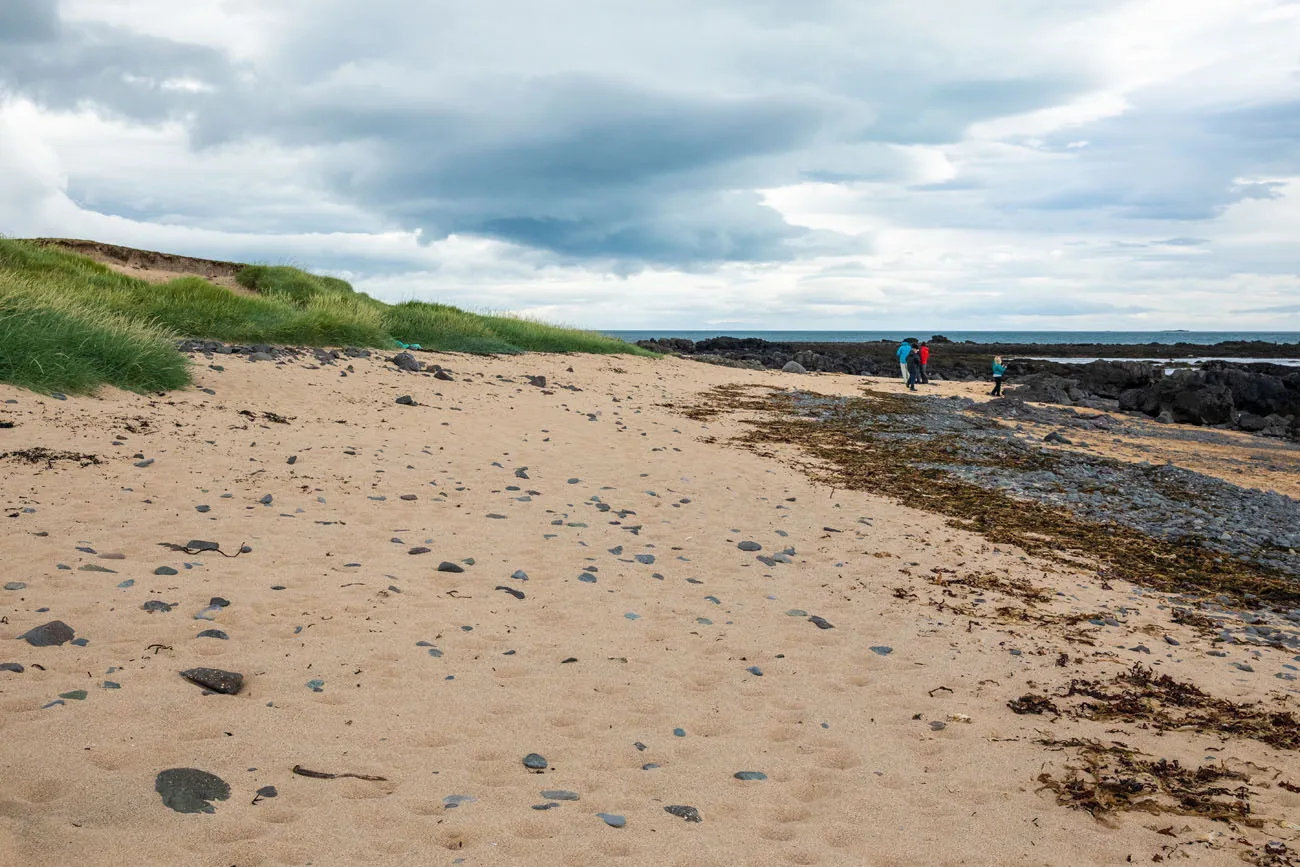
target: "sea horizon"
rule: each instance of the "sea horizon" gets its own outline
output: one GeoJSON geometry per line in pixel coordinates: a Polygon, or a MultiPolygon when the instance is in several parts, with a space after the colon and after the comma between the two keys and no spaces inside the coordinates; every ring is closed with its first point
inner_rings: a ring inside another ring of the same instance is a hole
{"type": "Polygon", "coordinates": [[[1075,331],[1031,330],[918,330],[898,329],[863,331],[841,330],[804,330],[666,329],[598,329],[599,333],[631,342],[654,339],[678,338],[699,341],[715,337],[756,338],[774,342],[807,343],[863,343],[914,337],[925,340],[941,335],[953,342],[1060,345],[1065,344],[1138,345],[1144,344],[1163,345],[1187,344],[1204,345],[1238,341],[1257,341],[1282,345],[1295,344],[1300,353],[1300,331],[1205,331],[1171,330],[1136,331],[1083,330],[1075,331]]]}

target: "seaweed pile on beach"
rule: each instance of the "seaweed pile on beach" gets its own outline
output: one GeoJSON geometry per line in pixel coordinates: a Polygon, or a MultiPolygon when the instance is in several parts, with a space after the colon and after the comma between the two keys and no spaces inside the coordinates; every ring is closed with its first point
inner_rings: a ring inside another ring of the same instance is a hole
{"type": "Polygon", "coordinates": [[[968,412],[969,400],[919,398],[864,390],[864,397],[832,398],[807,392],[727,385],[708,391],[685,414],[700,421],[724,413],[742,412],[747,430],[735,443],[758,453],[791,459],[814,480],[833,489],[858,490],[893,497],[913,507],[947,516],[954,526],[979,533],[993,543],[1019,546],[1025,552],[1161,591],[1182,592],[1250,606],[1266,604],[1290,609],[1300,605],[1300,559],[1295,552],[1300,504],[1279,495],[1239,488],[1217,479],[1177,468],[1144,466],[1042,447],[1042,442],[1028,441],[994,419],[968,412]]]}

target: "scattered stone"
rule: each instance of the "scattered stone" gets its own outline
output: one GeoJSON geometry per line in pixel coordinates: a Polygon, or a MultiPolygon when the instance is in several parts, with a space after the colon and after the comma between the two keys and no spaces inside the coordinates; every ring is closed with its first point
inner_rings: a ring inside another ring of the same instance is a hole
{"type": "Polygon", "coordinates": [[[214,806],[209,802],[227,800],[230,796],[230,786],[220,778],[210,773],[192,768],[174,768],[159,772],[155,782],[155,791],[161,795],[164,805],[180,813],[215,813],[214,806]]]}
{"type": "Polygon", "coordinates": [[[418,405],[414,399],[409,395],[403,395],[396,398],[395,403],[401,405],[410,406],[414,406],[418,405]]]}
{"type": "Polygon", "coordinates": [[[696,807],[684,805],[671,805],[664,807],[665,812],[677,817],[684,819],[687,823],[700,823],[702,820],[696,807]]]}
{"type": "Polygon", "coordinates": [[[830,629],[834,628],[833,624],[821,617],[814,615],[809,618],[809,621],[816,625],[820,629],[830,629]]]}
{"type": "Polygon", "coordinates": [[[448,796],[443,799],[445,808],[450,809],[455,808],[462,804],[473,803],[478,799],[467,795],[454,794],[448,796]]]}
{"type": "Polygon", "coordinates": [[[236,695],[243,688],[243,674],[217,669],[199,667],[180,672],[181,676],[194,683],[214,692],[229,695],[236,695]]]}
{"type": "Polygon", "coordinates": [[[431,549],[424,546],[416,546],[409,549],[408,554],[411,555],[418,555],[430,553],[431,549]]]}
{"type": "Polygon", "coordinates": [[[549,766],[547,760],[539,754],[535,753],[531,753],[526,756],[522,760],[525,767],[531,770],[546,770],[549,766]]]}
{"type": "Polygon", "coordinates": [[[517,570],[511,574],[510,578],[517,580],[525,581],[529,580],[526,572],[522,570],[517,570]]]}
{"type": "Polygon", "coordinates": [[[26,588],[28,586],[23,582],[14,581],[5,583],[3,589],[7,591],[18,591],[26,588]]]}
{"type": "Polygon", "coordinates": [[[756,552],[762,550],[762,546],[756,542],[747,540],[739,543],[737,546],[739,550],[747,552],[756,552]]]}
{"type": "Polygon", "coordinates": [[[400,496],[400,500],[407,501],[414,501],[418,500],[418,496],[414,494],[404,494],[400,496]]]}
{"type": "Polygon", "coordinates": [[[229,636],[224,631],[216,629],[206,629],[197,634],[196,638],[210,638],[222,640],[228,640],[229,636]]]}
{"type": "Polygon", "coordinates": [[[160,566],[155,569],[153,573],[154,575],[163,576],[173,576],[178,574],[178,570],[167,566],[160,566]]]}
{"type": "Polygon", "coordinates": [[[686,736],[686,731],[682,728],[678,727],[673,729],[673,735],[680,738],[686,736]]]}
{"type": "Polygon", "coordinates": [[[888,646],[871,646],[869,649],[878,655],[887,656],[893,652],[893,648],[888,646]]]}
{"type": "Polygon", "coordinates": [[[30,645],[38,647],[59,646],[73,639],[76,632],[64,622],[55,620],[41,626],[35,627],[24,634],[20,637],[27,641],[30,645]]]}
{"type": "Polygon", "coordinates": [[[399,368],[409,372],[419,372],[421,369],[421,364],[413,355],[408,352],[401,352],[388,360],[399,368]]]}
{"type": "Polygon", "coordinates": [[[175,607],[175,603],[167,603],[161,600],[149,600],[142,604],[141,609],[151,613],[155,612],[168,613],[175,607]]]}
{"type": "Polygon", "coordinates": [[[760,781],[767,780],[767,776],[765,773],[756,771],[740,771],[733,775],[735,779],[746,781],[760,781]]]}
{"type": "Polygon", "coordinates": [[[278,792],[275,786],[271,785],[261,787],[257,790],[256,795],[259,798],[268,799],[278,797],[278,792]]]}
{"type": "Polygon", "coordinates": [[[598,813],[597,816],[609,826],[615,828],[623,828],[626,824],[626,818],[621,815],[605,813],[598,813]]]}
{"type": "Polygon", "coordinates": [[[0,671],[6,671],[14,673],[23,673],[25,667],[19,663],[9,662],[0,663],[0,671]]]}
{"type": "Polygon", "coordinates": [[[498,585],[494,589],[506,592],[507,593],[517,599],[522,600],[526,598],[524,592],[502,585],[498,585]]]}
{"type": "Polygon", "coordinates": [[[636,554],[635,558],[637,562],[646,565],[652,565],[655,561],[655,556],[651,554],[636,554]]]}
{"type": "Polygon", "coordinates": [[[752,666],[746,669],[748,672],[756,676],[760,677],[764,676],[762,670],[757,666],[752,666]]]}
{"type": "Polygon", "coordinates": [[[580,801],[579,794],[565,790],[542,790],[540,794],[542,798],[553,801],[580,801]]]}
{"type": "Polygon", "coordinates": [[[436,571],[448,573],[462,573],[466,570],[458,564],[447,561],[443,561],[438,566],[436,571]]]}

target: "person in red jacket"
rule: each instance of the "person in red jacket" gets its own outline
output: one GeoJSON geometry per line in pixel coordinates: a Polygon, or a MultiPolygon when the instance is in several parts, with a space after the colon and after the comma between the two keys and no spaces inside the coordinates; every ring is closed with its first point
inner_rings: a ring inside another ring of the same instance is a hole
{"type": "Polygon", "coordinates": [[[927,368],[930,352],[927,342],[921,342],[919,350],[921,370],[920,381],[921,384],[929,384],[928,373],[927,368]]]}

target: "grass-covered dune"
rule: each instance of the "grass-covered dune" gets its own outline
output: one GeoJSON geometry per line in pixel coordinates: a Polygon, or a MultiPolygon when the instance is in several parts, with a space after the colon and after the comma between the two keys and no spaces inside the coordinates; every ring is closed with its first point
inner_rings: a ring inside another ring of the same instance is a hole
{"type": "Polygon", "coordinates": [[[399,341],[429,350],[477,353],[561,352],[651,354],[630,344],[591,332],[548,325],[528,319],[470,313],[451,306],[413,301],[390,305],[358,292],[345,281],[284,266],[251,265],[239,267],[234,277],[245,293],[218,286],[199,276],[183,276],[164,283],[148,282],[52,245],[0,238],[0,381],[37,391],[88,392],[105,383],[136,391],[177,388],[189,382],[186,359],[175,347],[176,339],[188,338],[295,346],[396,348],[399,341]]]}

